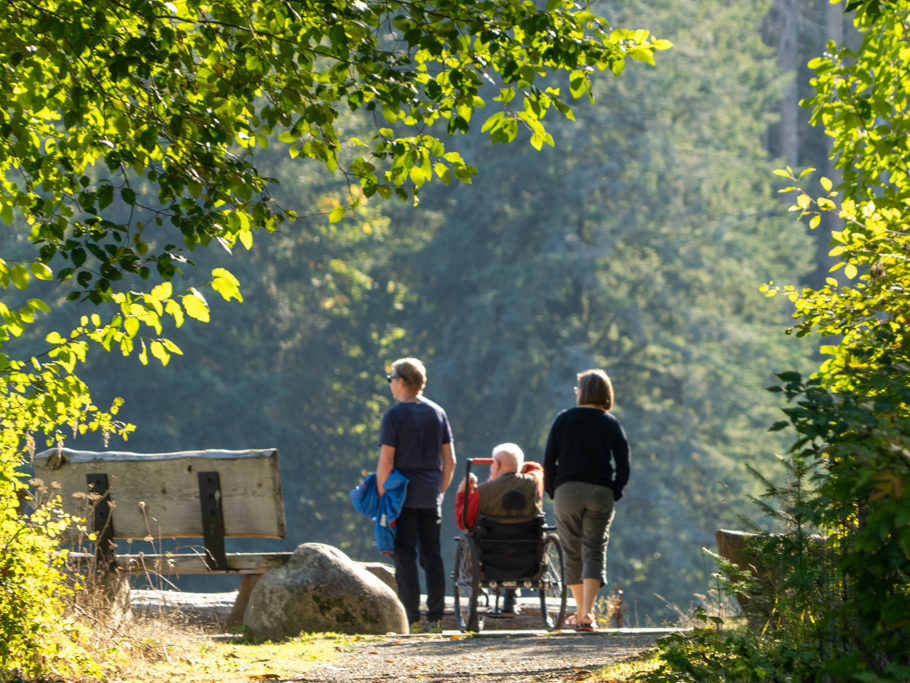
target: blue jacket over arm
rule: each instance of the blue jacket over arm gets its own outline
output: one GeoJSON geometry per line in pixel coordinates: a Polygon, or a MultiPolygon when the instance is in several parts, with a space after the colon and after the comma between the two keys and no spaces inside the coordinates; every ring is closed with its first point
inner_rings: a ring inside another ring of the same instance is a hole
{"type": "Polygon", "coordinates": [[[375,539],[377,547],[383,554],[391,554],[394,549],[394,542],[397,531],[395,523],[400,513],[407,493],[408,479],[394,468],[385,483],[385,494],[380,497],[376,488],[376,473],[371,474],[349,494],[355,509],[365,516],[376,522],[375,531],[375,539]]]}

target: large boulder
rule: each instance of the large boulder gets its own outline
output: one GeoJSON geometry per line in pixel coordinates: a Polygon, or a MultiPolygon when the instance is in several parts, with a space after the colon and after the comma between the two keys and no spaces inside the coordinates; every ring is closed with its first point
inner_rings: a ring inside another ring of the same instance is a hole
{"type": "Polygon", "coordinates": [[[408,633],[406,613],[396,594],[382,581],[336,548],[325,544],[307,543],[299,546],[284,566],[265,573],[252,591],[243,621],[255,640],[278,640],[296,636],[304,632],[336,632],[348,634],[408,633]]]}
{"type": "Polygon", "coordinates": [[[397,596],[398,589],[394,566],[380,562],[360,562],[359,565],[381,580],[392,589],[397,596]]]}

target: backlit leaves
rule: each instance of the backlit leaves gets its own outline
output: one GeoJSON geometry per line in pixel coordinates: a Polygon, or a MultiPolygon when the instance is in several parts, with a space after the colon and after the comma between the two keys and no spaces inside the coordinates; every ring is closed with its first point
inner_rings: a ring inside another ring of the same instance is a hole
{"type": "Polygon", "coordinates": [[[838,259],[824,288],[802,290],[793,300],[798,334],[816,333],[830,341],[819,349],[826,357],[813,380],[787,382],[788,416],[799,437],[790,451],[794,461],[803,460],[818,468],[817,487],[804,507],[814,515],[811,520],[837,540],[837,570],[842,603],[828,607],[826,630],[844,634],[845,649],[825,658],[843,663],[837,676],[883,675],[880,662],[894,661],[904,651],[900,640],[910,627],[905,589],[910,571],[910,535],[907,524],[910,514],[905,489],[908,450],[910,331],[908,202],[910,191],[906,142],[910,129],[910,86],[905,76],[908,51],[906,33],[910,11],[903,3],[856,2],[857,23],[864,37],[858,51],[831,44],[825,56],[814,60],[816,95],[805,103],[813,109],[813,121],[824,126],[833,143],[833,157],[844,178],[840,185],[821,177],[818,188],[811,187],[807,171],[797,176],[790,168],[779,174],[792,182],[785,190],[797,193],[793,210],[814,220],[822,213],[834,214],[844,226],[831,234],[831,255],[838,259]]]}
{"type": "Polygon", "coordinates": [[[217,238],[249,248],[253,229],[273,229],[288,217],[269,200],[267,183],[241,153],[247,148],[267,147],[273,134],[297,157],[305,157],[354,177],[369,194],[411,196],[432,179],[469,181],[473,174],[467,165],[448,166],[445,147],[436,137],[416,133],[443,123],[446,135],[466,131],[476,110],[487,106],[479,91],[484,82],[500,83],[501,117],[488,128],[493,141],[514,141],[520,123],[528,128],[531,145],[554,144],[543,123],[549,104],[568,117],[572,111],[555,87],[542,96],[542,81],[554,71],[570,71],[571,98],[589,94],[589,76],[598,69],[619,70],[626,57],[653,63],[653,52],[670,47],[642,30],[613,29],[605,20],[570,3],[556,3],[546,12],[519,0],[489,0],[481,3],[441,2],[432,8],[388,1],[313,7],[266,0],[250,16],[242,4],[188,0],[175,4],[141,0],[126,5],[102,0],[89,11],[77,0],[56,3],[54,8],[11,0],[7,19],[15,36],[0,46],[0,59],[13,66],[0,91],[9,109],[3,133],[8,142],[0,156],[5,177],[15,170],[25,183],[12,180],[0,216],[9,224],[18,209],[29,221],[43,262],[61,258],[71,264],[58,270],[60,279],[73,279],[96,302],[108,300],[121,273],[171,278],[174,255],[217,238]],[[392,128],[357,143],[369,149],[372,161],[343,162],[344,134],[335,128],[341,110],[362,108],[377,112],[392,128]],[[139,238],[154,223],[176,229],[171,242],[139,238]],[[507,108],[518,90],[526,95],[523,111],[507,108]],[[216,219],[227,207],[239,218],[238,223],[216,219]]]}

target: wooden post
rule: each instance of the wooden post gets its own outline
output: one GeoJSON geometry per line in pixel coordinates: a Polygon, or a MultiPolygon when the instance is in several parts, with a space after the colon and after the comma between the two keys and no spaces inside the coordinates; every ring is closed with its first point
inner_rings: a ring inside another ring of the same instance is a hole
{"type": "Polygon", "coordinates": [[[258,582],[262,575],[260,574],[243,574],[237,597],[234,605],[225,625],[225,630],[229,630],[234,627],[243,625],[243,616],[253,589],[258,582]]]}
{"type": "Polygon", "coordinates": [[[219,473],[216,471],[198,472],[199,494],[204,540],[207,552],[206,557],[206,563],[211,570],[227,570],[227,563],[225,549],[225,533],[222,506],[222,498],[219,473]]]}
{"type": "Polygon", "coordinates": [[[111,515],[110,497],[108,476],[104,473],[88,473],[86,477],[88,490],[92,505],[92,530],[96,534],[95,547],[95,556],[96,566],[99,572],[111,572],[116,566],[113,521],[111,515]],[[95,495],[99,496],[97,500],[91,500],[95,495]]]}

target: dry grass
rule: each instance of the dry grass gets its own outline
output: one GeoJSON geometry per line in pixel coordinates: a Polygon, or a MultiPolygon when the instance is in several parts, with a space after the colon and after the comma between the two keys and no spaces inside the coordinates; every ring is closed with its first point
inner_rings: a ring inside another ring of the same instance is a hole
{"type": "Polygon", "coordinates": [[[116,683],[234,683],[241,681],[298,679],[317,664],[337,659],[356,642],[364,638],[331,634],[305,635],[285,642],[257,644],[246,642],[240,637],[225,636],[173,613],[118,619],[118,590],[93,586],[93,590],[80,590],[71,607],[75,615],[92,630],[92,636],[88,644],[90,658],[97,662],[102,675],[85,677],[69,683],[98,683],[102,681],[116,683]]]}
{"type": "Polygon", "coordinates": [[[285,680],[298,678],[318,664],[338,659],[356,637],[325,634],[304,636],[280,643],[255,644],[215,639],[190,627],[155,621],[135,623],[128,637],[118,643],[105,665],[106,671],[105,680],[118,683],[156,683],[160,682],[189,683],[235,683],[241,680],[285,680]]]}

